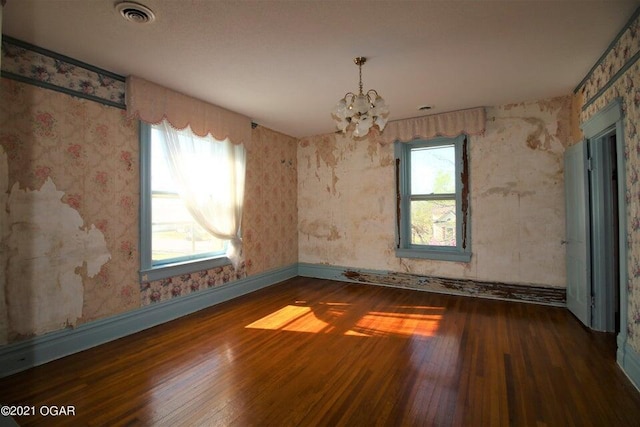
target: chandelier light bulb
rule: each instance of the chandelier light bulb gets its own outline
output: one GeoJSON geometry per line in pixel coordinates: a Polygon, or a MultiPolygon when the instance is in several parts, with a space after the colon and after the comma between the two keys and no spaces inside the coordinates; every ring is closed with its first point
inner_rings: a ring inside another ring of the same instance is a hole
{"type": "Polygon", "coordinates": [[[368,100],[366,96],[361,94],[357,96],[353,104],[353,107],[356,112],[360,114],[365,114],[369,109],[371,105],[370,101],[368,100]]]}
{"type": "Polygon", "coordinates": [[[351,128],[354,137],[362,137],[366,135],[373,126],[377,126],[381,132],[386,125],[390,111],[383,98],[373,89],[363,92],[362,75],[362,66],[366,61],[366,57],[356,57],[353,62],[359,67],[359,91],[357,95],[351,92],[347,93],[337,104],[332,111],[332,116],[338,129],[344,133],[351,128]]]}

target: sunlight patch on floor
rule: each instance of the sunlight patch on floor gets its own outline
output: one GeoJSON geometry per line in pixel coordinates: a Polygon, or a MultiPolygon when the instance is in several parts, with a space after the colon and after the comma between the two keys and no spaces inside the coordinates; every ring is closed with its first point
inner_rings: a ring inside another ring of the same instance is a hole
{"type": "Polygon", "coordinates": [[[301,306],[287,305],[281,309],[266,316],[246,326],[246,328],[277,330],[316,333],[320,332],[324,329],[329,328],[329,324],[317,318],[312,312],[311,308],[306,306],[301,306]]]}
{"type": "Polygon", "coordinates": [[[438,314],[431,314],[427,315],[421,314],[411,314],[387,312],[370,312],[364,316],[358,321],[353,329],[361,334],[372,336],[388,335],[415,336],[419,336],[428,337],[436,334],[442,315],[438,314]]]}
{"type": "Polygon", "coordinates": [[[348,315],[349,303],[323,303],[317,307],[313,307],[302,305],[288,305],[246,326],[251,329],[276,330],[309,333],[332,333],[348,336],[371,337],[396,336],[412,336],[429,337],[436,335],[444,310],[440,307],[418,307],[406,306],[398,307],[401,312],[385,312],[371,311],[349,323],[342,318],[348,315]],[[409,313],[405,311],[419,311],[423,313],[409,313]]]}

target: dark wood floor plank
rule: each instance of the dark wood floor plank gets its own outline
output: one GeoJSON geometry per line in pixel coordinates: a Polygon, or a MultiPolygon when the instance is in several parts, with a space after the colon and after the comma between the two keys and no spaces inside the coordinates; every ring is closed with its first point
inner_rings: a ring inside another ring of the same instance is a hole
{"type": "Polygon", "coordinates": [[[331,426],[466,425],[566,426],[598,425],[637,426],[640,419],[640,395],[615,363],[615,337],[586,330],[566,309],[304,278],[297,278],[177,320],[0,380],[0,401],[6,404],[76,406],[76,417],[25,417],[17,419],[23,426],[78,425],[102,426],[199,425],[324,425],[331,426]]]}

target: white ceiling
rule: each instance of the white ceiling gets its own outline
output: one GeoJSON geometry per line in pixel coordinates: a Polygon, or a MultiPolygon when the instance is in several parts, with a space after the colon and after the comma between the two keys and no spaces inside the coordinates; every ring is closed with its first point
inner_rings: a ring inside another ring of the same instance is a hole
{"type": "Polygon", "coordinates": [[[253,121],[292,136],[300,137],[335,131],[329,111],[346,92],[358,90],[358,70],[352,59],[358,55],[369,58],[363,69],[364,89],[376,89],[391,105],[391,120],[424,115],[417,107],[426,104],[436,106],[429,114],[466,108],[542,99],[571,93],[624,26],[640,4],[640,0],[576,1],[565,0],[535,1],[397,1],[316,0],[281,1],[139,0],[157,14],[155,23],[141,25],[125,21],[114,9],[115,0],[6,0],[2,33],[124,76],[133,74],[250,117],[253,121]]]}

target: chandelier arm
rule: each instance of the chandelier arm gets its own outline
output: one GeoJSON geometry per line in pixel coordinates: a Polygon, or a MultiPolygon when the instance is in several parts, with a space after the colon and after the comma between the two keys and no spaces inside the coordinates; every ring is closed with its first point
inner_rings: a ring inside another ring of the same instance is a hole
{"type": "Polygon", "coordinates": [[[352,96],[350,97],[355,98],[356,95],[352,92],[349,92],[345,94],[343,98],[346,102],[348,96],[352,96]]]}
{"type": "Polygon", "coordinates": [[[373,106],[378,96],[378,92],[373,89],[367,91],[366,96],[368,100],[369,104],[373,106]],[[375,94],[372,97],[371,93],[375,94]]]}

